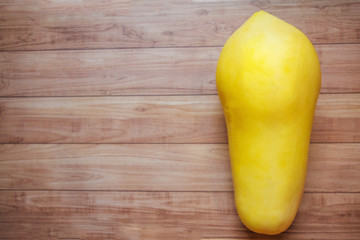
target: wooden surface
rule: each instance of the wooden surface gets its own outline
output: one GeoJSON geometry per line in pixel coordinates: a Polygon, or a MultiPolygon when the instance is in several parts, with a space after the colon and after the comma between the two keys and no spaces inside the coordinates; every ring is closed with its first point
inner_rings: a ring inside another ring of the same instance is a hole
{"type": "Polygon", "coordinates": [[[223,240],[268,239],[333,239],[356,240],[360,238],[360,1],[263,1],[177,0],[69,1],[5,0],[0,2],[0,239],[159,239],[223,240]],[[239,221],[234,206],[225,124],[216,91],[215,70],[221,47],[229,36],[254,12],[261,9],[278,16],[302,30],[314,44],[321,62],[322,74],[322,87],[316,111],[309,154],[309,165],[304,197],[295,221],[289,230],[279,236],[265,236],[249,232],[239,221]]]}
{"type": "MultiPolygon", "coordinates": [[[[101,190],[147,191],[232,191],[232,186],[227,144],[73,144],[2,144],[0,148],[2,155],[0,173],[1,178],[0,189],[17,189],[21,184],[21,189],[36,190],[101,190]]],[[[360,144],[310,144],[309,167],[305,192],[357,192],[360,188],[360,181],[353,181],[359,177],[360,165],[358,158],[360,154],[360,144]]]]}
{"type": "MultiPolygon", "coordinates": [[[[0,99],[0,107],[2,114],[0,121],[0,143],[227,143],[227,137],[225,123],[220,103],[217,95],[195,96],[125,96],[103,97],[40,97],[23,98],[13,97],[0,99]]],[[[323,94],[319,98],[313,126],[312,142],[337,143],[360,142],[360,94],[323,94]]]]}
{"type": "MultiPolygon", "coordinates": [[[[93,96],[116,95],[187,95],[216,94],[215,73],[217,61],[222,47],[189,47],[187,48],[146,48],[102,50],[34,51],[6,51],[0,52],[0,70],[2,77],[0,88],[0,96],[93,96]]],[[[322,71],[322,93],[360,93],[360,49],[358,44],[325,44],[315,46],[320,59],[322,71]]]]}

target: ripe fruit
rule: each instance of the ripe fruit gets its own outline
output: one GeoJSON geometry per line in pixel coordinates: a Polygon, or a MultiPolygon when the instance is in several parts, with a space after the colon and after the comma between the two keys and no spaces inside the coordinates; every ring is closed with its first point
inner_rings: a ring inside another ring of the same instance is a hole
{"type": "Polygon", "coordinates": [[[217,86],[225,117],[227,126],[234,187],[236,208],[243,223],[253,231],[266,234],[277,234],[286,230],[294,219],[302,197],[306,173],[309,144],[314,113],[321,83],[320,65],[314,47],[308,39],[300,30],[270,14],[261,11],[256,13],[245,22],[227,41],[221,53],[218,63],[216,75],[217,86]]]}

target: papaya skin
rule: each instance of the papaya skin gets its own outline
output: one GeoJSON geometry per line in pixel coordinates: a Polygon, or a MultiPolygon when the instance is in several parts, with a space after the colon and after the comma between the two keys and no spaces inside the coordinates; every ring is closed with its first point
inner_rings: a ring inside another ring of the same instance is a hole
{"type": "Polygon", "coordinates": [[[309,40],[300,30],[276,17],[265,12],[261,11],[252,15],[228,40],[224,46],[219,59],[216,72],[216,82],[219,95],[226,121],[234,189],[236,209],[243,224],[252,231],[259,233],[272,235],[281,233],[289,227],[294,219],[302,198],[307,168],[307,162],[310,138],[315,109],[321,85],[321,74],[319,61],[315,49],[309,40]]]}

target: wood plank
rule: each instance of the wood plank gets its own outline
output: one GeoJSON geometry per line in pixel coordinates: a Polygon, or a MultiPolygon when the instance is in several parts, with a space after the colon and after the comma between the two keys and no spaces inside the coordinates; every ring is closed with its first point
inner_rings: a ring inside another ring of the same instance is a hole
{"type": "Polygon", "coordinates": [[[315,46],[317,52],[320,60],[322,76],[322,81],[321,92],[326,93],[335,93],[339,92],[348,93],[355,92],[360,93],[360,44],[350,44],[348,45],[325,45],[315,46]]]}
{"type": "Polygon", "coordinates": [[[0,30],[1,34],[0,43],[0,49],[5,50],[79,49],[102,48],[185,46],[208,46],[223,45],[228,37],[253,13],[260,10],[264,10],[279,17],[302,30],[314,43],[360,43],[360,37],[358,33],[360,26],[360,2],[356,0],[324,1],[319,0],[300,3],[292,1],[276,0],[271,2],[257,1],[215,1],[174,1],[160,0],[152,1],[140,0],[134,1],[126,0],[120,1],[110,0],[105,3],[94,0],[78,1],[61,1],[31,0],[25,1],[15,0],[6,0],[0,2],[0,30]]]}
{"type": "Polygon", "coordinates": [[[312,134],[311,138],[313,142],[360,142],[360,94],[345,95],[339,94],[341,95],[324,95],[320,96],[316,110],[312,134]],[[348,116],[354,116],[351,118],[348,116]],[[334,131],[330,130],[334,128],[334,131]]]}
{"type": "MultiPolygon", "coordinates": [[[[196,94],[216,94],[215,72],[217,62],[221,49],[220,47],[202,47],[200,48],[174,48],[138,49],[63,51],[19,52],[0,52],[0,71],[1,75],[0,88],[0,96],[84,96],[107,95],[173,95],[196,94]]],[[[322,93],[353,93],[360,92],[360,44],[317,45],[316,47],[320,59],[322,70],[322,93]]]]}
{"type": "MultiPolygon", "coordinates": [[[[48,192],[26,191],[0,191],[0,235],[7,239],[29,239],[29,237],[40,239],[76,238],[85,239],[93,238],[114,239],[192,239],[224,237],[243,238],[258,238],[259,235],[251,233],[242,226],[236,214],[232,193],[194,192],[105,192],[67,191],[63,192],[53,191],[48,192]]],[[[347,233],[347,237],[351,236],[356,237],[360,236],[360,194],[337,194],[309,193],[305,195],[294,223],[287,232],[283,239],[290,239],[304,235],[308,240],[310,234],[314,234],[312,239],[322,238],[325,231],[328,235],[347,233]]],[[[280,236],[274,236],[269,239],[275,239],[280,236]]]]}
{"type": "MultiPolygon", "coordinates": [[[[218,96],[214,95],[206,96],[157,96],[109,97],[65,97],[13,98],[0,98],[0,143],[227,143],[227,137],[225,123],[218,96]]],[[[360,94],[326,94],[319,97],[313,129],[312,142],[360,142],[360,94]]]]}
{"type": "MultiPolygon", "coordinates": [[[[233,191],[228,151],[228,146],[224,144],[140,144],[127,145],[107,144],[29,144],[17,144],[13,145],[0,145],[0,189],[73,190],[160,191],[233,191]]],[[[310,148],[308,172],[305,192],[360,192],[360,144],[311,144],[310,148]]]]}

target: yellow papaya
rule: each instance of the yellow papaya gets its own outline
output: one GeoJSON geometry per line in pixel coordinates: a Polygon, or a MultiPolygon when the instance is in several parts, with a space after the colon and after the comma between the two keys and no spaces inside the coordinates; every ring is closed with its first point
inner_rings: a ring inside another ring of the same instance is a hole
{"type": "Polygon", "coordinates": [[[218,62],[216,73],[216,83],[226,122],[233,180],[236,209],[243,224],[252,231],[265,234],[277,234],[286,230],[293,222],[303,195],[307,166],[308,151],[315,108],[321,86],[321,74],[319,61],[315,49],[307,37],[299,29],[272,15],[260,10],[254,14],[228,39],[221,52],[218,62]]]}

